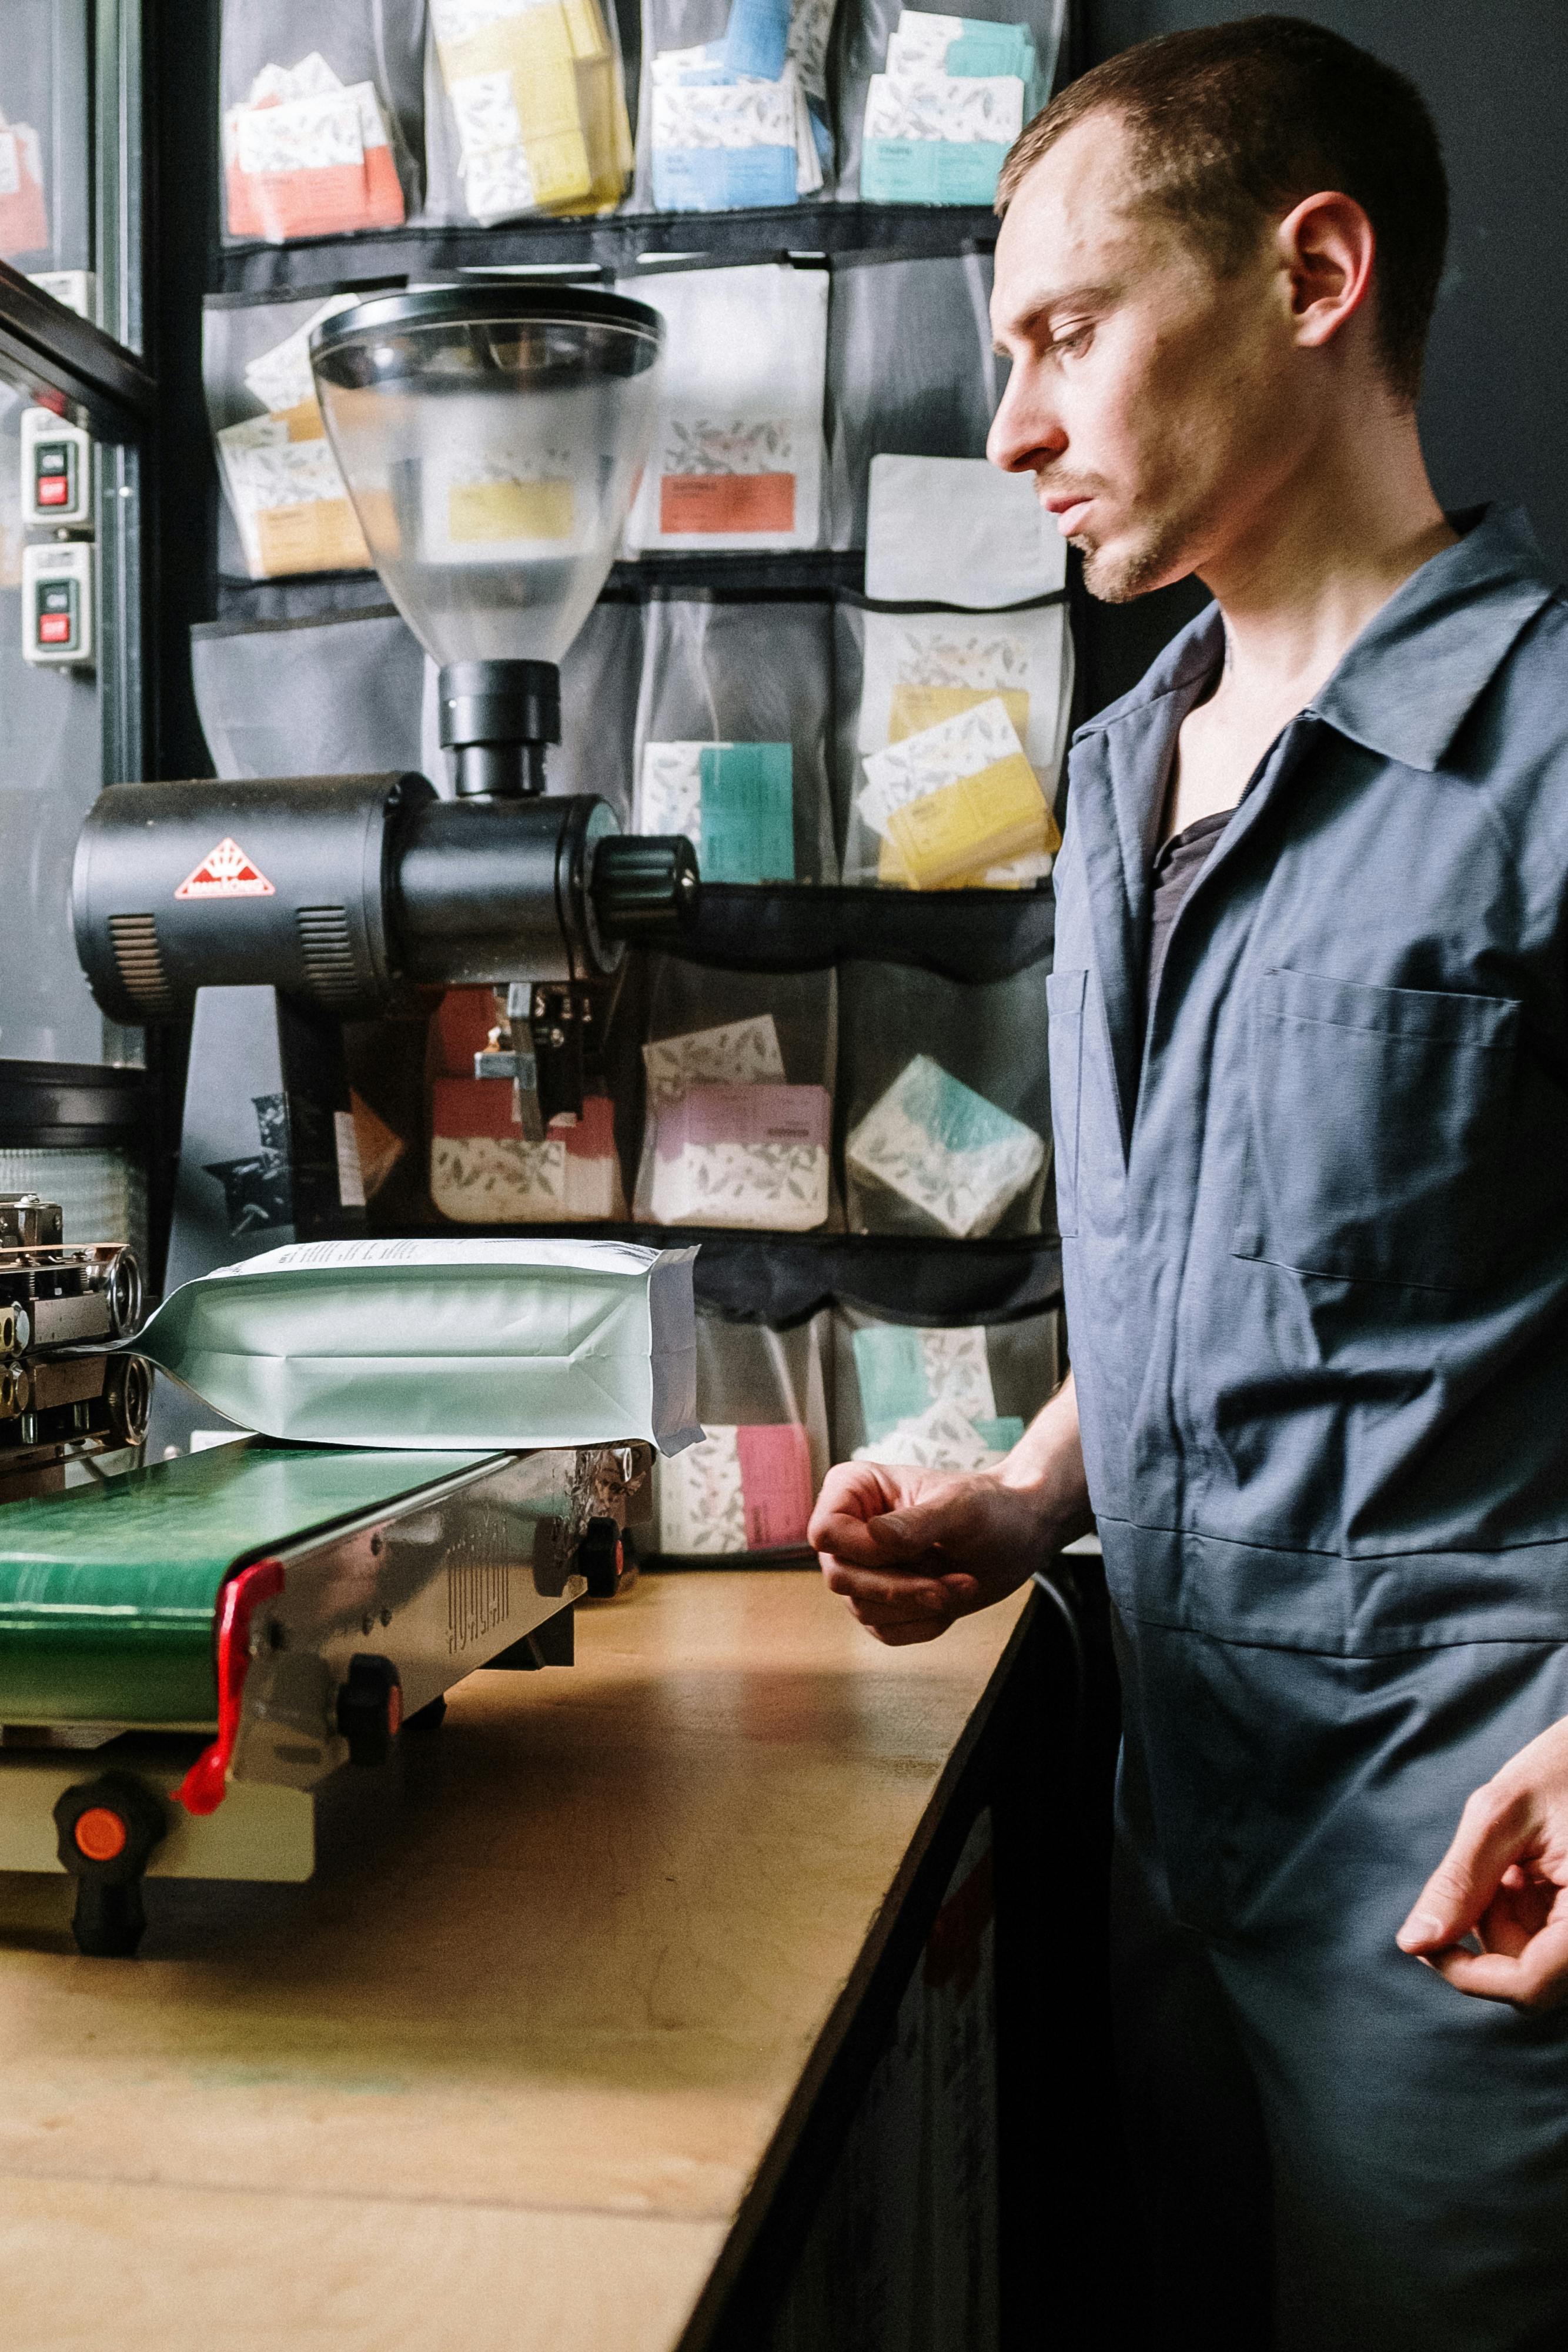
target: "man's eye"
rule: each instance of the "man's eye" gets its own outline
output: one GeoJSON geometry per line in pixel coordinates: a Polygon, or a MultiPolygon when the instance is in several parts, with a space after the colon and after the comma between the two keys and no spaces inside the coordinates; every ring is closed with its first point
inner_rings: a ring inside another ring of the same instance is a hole
{"type": "Polygon", "coordinates": [[[1054,356],[1079,357],[1089,347],[1094,331],[1091,325],[1085,326],[1056,339],[1051,347],[1054,356]]]}

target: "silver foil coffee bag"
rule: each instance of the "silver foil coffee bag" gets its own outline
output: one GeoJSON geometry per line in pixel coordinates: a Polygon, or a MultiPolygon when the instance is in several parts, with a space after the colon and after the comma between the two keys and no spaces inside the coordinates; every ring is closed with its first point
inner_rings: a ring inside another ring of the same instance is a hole
{"type": "Polygon", "coordinates": [[[512,1451],[644,1440],[671,1454],[701,1438],[695,1416],[693,1249],[662,1251],[618,1243],[477,1239],[444,1241],[349,1241],[288,1245],[186,1284],[172,1294],[130,1346],[244,1428],[283,1440],[371,1447],[512,1451]]]}

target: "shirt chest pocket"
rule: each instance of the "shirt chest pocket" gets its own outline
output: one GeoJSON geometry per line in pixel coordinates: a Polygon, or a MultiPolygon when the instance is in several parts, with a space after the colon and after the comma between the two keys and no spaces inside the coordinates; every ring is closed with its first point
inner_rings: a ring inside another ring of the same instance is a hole
{"type": "Polygon", "coordinates": [[[1491,1274],[1500,1238],[1507,1124],[1515,1077],[1521,1007],[1511,1000],[1471,994],[1378,988],[1282,969],[1263,973],[1256,997],[1250,1057],[1250,1114],[1234,1254],[1312,1274],[1443,1290],[1471,1288],[1491,1274]]]}

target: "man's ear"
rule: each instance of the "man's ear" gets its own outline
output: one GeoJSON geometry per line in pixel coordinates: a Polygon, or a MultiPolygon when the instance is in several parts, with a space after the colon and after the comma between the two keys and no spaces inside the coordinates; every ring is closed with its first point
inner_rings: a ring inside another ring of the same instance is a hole
{"type": "Polygon", "coordinates": [[[1375,256],[1375,235],[1366,211],[1353,198],[1340,192],[1324,192],[1304,198],[1280,224],[1276,235],[1279,260],[1287,280],[1294,339],[1301,348],[1323,348],[1367,302],[1375,256]]]}

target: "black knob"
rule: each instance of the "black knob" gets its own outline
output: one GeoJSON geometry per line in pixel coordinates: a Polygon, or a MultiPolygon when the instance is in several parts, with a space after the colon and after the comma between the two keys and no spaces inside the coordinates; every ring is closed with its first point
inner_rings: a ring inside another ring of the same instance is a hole
{"type": "Polygon", "coordinates": [[[574,1566],[586,1579],[590,1598],[612,1598],[618,1591],[625,1571],[624,1542],[620,1526],[612,1517],[597,1517],[590,1520],[579,1545],[574,1566]]]}
{"type": "Polygon", "coordinates": [[[350,1658],[348,1680],[340,1687],[337,1709],[338,1729],[348,1744],[350,1763],[372,1768],[385,1762],[402,1721],[402,1692],[398,1669],[389,1658],[373,1654],[356,1654],[350,1658]]]}
{"type": "Polygon", "coordinates": [[[162,1801],[144,1783],[127,1773],[112,1771],[65,1790],[53,1809],[60,1863],[78,1883],[72,1927],[78,1950],[89,1957],[130,1958],[136,1951],[146,1925],[141,1882],[152,1852],[167,1832],[167,1816],[162,1801]]]}
{"type": "Polygon", "coordinates": [[[654,941],[676,937],[696,920],[701,887],[695,851],[685,836],[610,835],[600,841],[595,853],[590,891],[599,929],[606,939],[654,941]]]}

